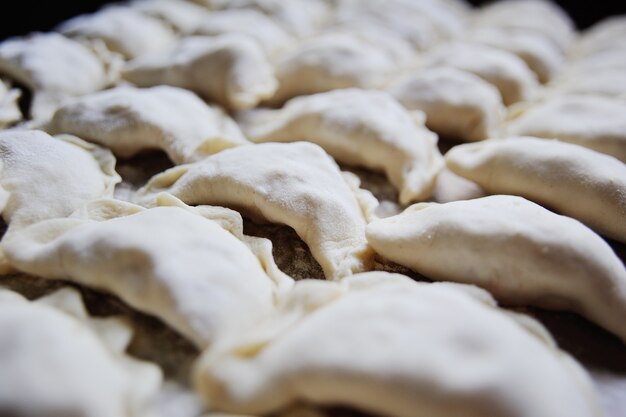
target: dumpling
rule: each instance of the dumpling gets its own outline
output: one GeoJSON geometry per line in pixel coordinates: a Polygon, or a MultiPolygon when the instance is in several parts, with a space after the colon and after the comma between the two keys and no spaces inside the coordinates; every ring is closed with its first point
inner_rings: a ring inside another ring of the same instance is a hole
{"type": "Polygon", "coordinates": [[[552,81],[549,86],[552,93],[565,94],[586,94],[622,98],[626,98],[626,73],[625,68],[597,68],[590,70],[574,70],[566,72],[552,81]]]}
{"type": "Polygon", "coordinates": [[[423,126],[419,126],[407,111],[392,97],[384,92],[353,89],[343,89],[291,99],[281,110],[253,110],[243,118],[242,124],[247,136],[254,142],[285,142],[308,141],[318,144],[339,162],[367,167],[372,169],[384,171],[392,184],[400,191],[399,200],[404,204],[429,197],[436,177],[442,166],[441,157],[436,145],[437,137],[423,126]]]}
{"type": "Polygon", "coordinates": [[[79,294],[76,290],[66,288],[32,302],[9,290],[0,289],[0,369],[0,408],[5,415],[18,416],[50,416],[107,417],[113,416],[150,417],[150,404],[161,385],[162,379],[161,371],[157,366],[131,358],[124,352],[132,337],[132,331],[125,322],[116,318],[95,319],[88,316],[79,294]]]}
{"type": "Polygon", "coordinates": [[[51,116],[58,104],[65,98],[82,95],[103,89],[117,77],[117,63],[79,43],[54,33],[34,34],[27,37],[10,39],[0,43],[0,73],[22,84],[32,92],[33,96],[29,111],[25,116],[37,119],[46,119],[51,116]]]}
{"type": "Polygon", "coordinates": [[[377,253],[392,261],[408,267],[432,279],[467,283],[484,287],[503,303],[515,305],[533,305],[551,309],[575,311],[610,331],[626,342],[626,268],[605,241],[577,220],[558,215],[521,197],[498,195],[466,201],[451,202],[446,204],[424,203],[414,205],[405,210],[402,214],[370,223],[367,228],[368,241],[377,253]]]}
{"type": "Polygon", "coordinates": [[[367,244],[364,233],[373,203],[371,194],[365,195],[353,178],[346,181],[335,162],[319,146],[304,142],[286,144],[270,143],[228,149],[209,157],[198,163],[176,167],[155,176],[137,194],[137,200],[146,205],[152,205],[156,195],[164,190],[190,205],[205,204],[217,205],[243,209],[254,218],[287,225],[293,228],[309,247],[314,257],[319,263],[328,279],[336,279],[366,270],[371,260],[371,250],[367,244]]]}
{"type": "Polygon", "coordinates": [[[603,415],[589,377],[577,363],[557,347],[543,326],[529,317],[500,310],[488,293],[474,287],[447,283],[431,284],[415,282],[404,276],[379,271],[350,277],[340,283],[307,280],[297,282],[292,292],[279,303],[280,313],[274,322],[259,326],[255,334],[242,336],[219,348],[206,351],[197,363],[194,372],[195,386],[213,410],[266,415],[300,402],[324,405],[340,405],[381,416],[408,417],[422,416],[439,417],[455,415],[501,417],[541,416],[562,417],[598,417],[603,415]]]}
{"type": "Polygon", "coordinates": [[[194,0],[205,5],[214,10],[227,10],[234,9],[255,10],[263,13],[281,25],[284,29],[298,37],[308,36],[319,30],[328,18],[329,9],[323,1],[309,0],[194,0]]]}
{"type": "Polygon", "coordinates": [[[612,51],[616,52],[626,50],[626,43],[625,39],[626,33],[626,15],[618,15],[606,18],[593,25],[592,27],[583,32],[571,49],[570,54],[572,58],[591,57],[601,52],[612,51]]]}
{"type": "Polygon", "coordinates": [[[498,90],[487,82],[475,75],[458,69],[445,67],[435,67],[419,69],[400,79],[388,87],[388,91],[405,107],[410,110],[420,110],[426,114],[426,126],[439,134],[443,136],[466,141],[482,140],[496,133],[505,114],[505,110],[498,90]]]}
{"type": "Polygon", "coordinates": [[[504,131],[507,136],[530,136],[546,138],[553,138],[566,142],[572,143],[614,156],[626,163],[626,101],[617,98],[587,95],[560,95],[549,97],[539,103],[532,103],[514,110],[505,127],[504,131]]]}
{"type": "Polygon", "coordinates": [[[557,141],[524,137],[492,140],[474,144],[461,145],[453,148],[446,155],[446,165],[454,172],[477,183],[484,189],[493,194],[508,194],[519,195],[554,209],[563,214],[578,219],[599,232],[626,243],[626,189],[626,165],[613,157],[578,146],[557,141]]]}
{"type": "Polygon", "coordinates": [[[296,96],[319,93],[341,88],[348,88],[352,87],[370,89],[381,87],[396,69],[393,61],[387,52],[377,48],[353,34],[343,33],[333,33],[319,36],[303,42],[285,53],[278,59],[275,65],[279,87],[272,99],[272,103],[281,103],[296,96]]]}
{"type": "Polygon", "coordinates": [[[259,253],[255,254],[244,242],[240,215],[227,209],[209,208],[156,207],[148,210],[129,204],[112,200],[93,203],[86,215],[42,222],[4,237],[2,251],[9,264],[21,271],[50,279],[67,279],[91,287],[111,292],[136,309],[156,316],[193,342],[200,348],[204,348],[230,333],[243,331],[272,310],[276,293],[292,281],[273,266],[270,243],[256,243],[256,238],[248,238],[259,253]],[[210,218],[226,219],[231,226],[228,230],[210,218]]]}
{"type": "Polygon", "coordinates": [[[542,35],[556,46],[561,51],[565,51],[575,38],[575,25],[567,13],[554,2],[547,0],[507,0],[489,4],[479,10],[474,17],[474,24],[479,27],[496,27],[536,33],[542,35]]]}
{"type": "Polygon", "coordinates": [[[111,149],[117,156],[128,158],[145,149],[162,149],[175,164],[190,163],[227,148],[249,144],[235,123],[218,106],[209,107],[192,92],[179,88],[164,86],[142,89],[127,86],[123,86],[85,96],[66,102],[57,110],[47,128],[50,133],[69,133],[111,149]]]}
{"type": "Polygon", "coordinates": [[[9,131],[0,132],[0,206],[3,218],[10,228],[20,228],[39,221],[54,218],[67,217],[86,202],[99,198],[112,196],[115,184],[121,181],[114,169],[116,160],[109,151],[71,136],[52,137],[41,131],[9,131]]]}
{"type": "Polygon", "coordinates": [[[22,114],[18,104],[18,101],[21,95],[20,91],[16,89],[10,89],[0,78],[0,130],[22,120],[22,114]]]}
{"type": "Polygon", "coordinates": [[[239,33],[247,35],[255,39],[264,51],[271,55],[285,48],[291,43],[291,36],[271,18],[257,10],[243,9],[230,9],[232,10],[215,11],[205,18],[195,31],[195,35],[216,36],[231,33],[239,33]]]}
{"type": "Polygon", "coordinates": [[[485,45],[466,43],[453,43],[436,47],[423,58],[425,66],[440,66],[452,67],[473,73],[498,88],[505,106],[520,101],[530,100],[534,95],[538,87],[538,82],[536,76],[520,58],[512,53],[485,45]]]}
{"type": "Polygon", "coordinates": [[[141,55],[147,55],[161,52],[171,47],[174,43],[176,38],[172,30],[156,18],[151,17],[131,8],[122,6],[109,6],[93,14],[77,16],[61,24],[58,30],[65,35],[81,39],[96,40],[102,40],[109,50],[120,54],[129,59],[135,58],[141,55]]]}
{"type": "Polygon", "coordinates": [[[133,0],[128,4],[131,8],[149,16],[159,19],[169,25],[177,32],[183,34],[188,34],[193,33],[210,14],[204,7],[185,0],[133,0]]]}
{"type": "Polygon", "coordinates": [[[277,84],[272,68],[260,46],[252,39],[240,34],[231,34],[214,37],[186,37],[167,52],[139,58],[128,63],[122,74],[125,79],[141,87],[148,87],[164,84],[189,89],[208,99],[230,109],[244,109],[256,106],[262,100],[271,97],[276,90],[277,84]]]}
{"type": "Polygon", "coordinates": [[[469,42],[474,42],[490,46],[508,51],[520,57],[537,76],[540,83],[545,83],[555,76],[562,67],[564,60],[563,54],[556,45],[552,43],[541,34],[512,28],[500,27],[477,27],[470,30],[464,35],[464,39],[469,42]]]}

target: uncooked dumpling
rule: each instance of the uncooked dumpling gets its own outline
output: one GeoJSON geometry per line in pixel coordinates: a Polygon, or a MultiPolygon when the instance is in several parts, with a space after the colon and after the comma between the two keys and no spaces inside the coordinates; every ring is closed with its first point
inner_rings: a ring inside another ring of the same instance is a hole
{"type": "Polygon", "coordinates": [[[441,66],[452,67],[473,73],[498,88],[505,106],[517,102],[531,99],[536,92],[538,85],[536,76],[520,58],[512,53],[485,45],[466,43],[453,43],[437,47],[424,57],[424,64],[430,66],[441,66]]]}
{"type": "Polygon", "coordinates": [[[417,123],[405,109],[387,93],[354,89],[343,89],[330,92],[294,98],[280,110],[253,110],[244,117],[243,125],[248,137],[254,142],[285,142],[308,141],[318,144],[340,162],[384,171],[393,185],[400,191],[399,200],[404,204],[414,201],[427,199],[431,193],[435,179],[442,166],[441,157],[436,145],[437,139],[436,135],[417,123]]]}
{"type": "Polygon", "coordinates": [[[9,264],[20,271],[51,279],[68,279],[86,286],[109,291],[136,309],[156,316],[195,343],[198,347],[203,348],[232,332],[244,331],[272,310],[276,292],[291,281],[274,267],[270,249],[250,238],[251,243],[266,252],[255,255],[244,242],[240,216],[231,210],[214,208],[208,212],[202,208],[158,207],[147,210],[130,204],[112,200],[93,203],[86,215],[77,218],[59,219],[42,222],[5,237],[2,243],[2,251],[9,264]],[[235,228],[229,231],[210,219],[215,216],[219,219],[225,216],[235,217],[235,228]],[[97,213],[96,220],[89,219],[91,212],[97,213]]]}
{"type": "Polygon", "coordinates": [[[4,415],[19,416],[50,416],[109,417],[113,416],[144,417],[153,416],[149,411],[151,401],[161,386],[162,376],[158,366],[134,359],[124,353],[132,337],[132,331],[124,321],[115,318],[95,319],[88,316],[78,292],[72,289],[62,289],[51,295],[32,302],[9,290],[0,289],[0,370],[0,408],[4,415]]]}
{"type": "Polygon", "coordinates": [[[18,89],[10,89],[0,78],[0,130],[15,123],[22,119],[22,114],[18,105],[18,100],[21,94],[18,89]]]}
{"type": "Polygon", "coordinates": [[[254,218],[287,225],[293,228],[307,245],[329,279],[337,279],[366,269],[371,259],[371,251],[366,242],[364,232],[374,198],[358,188],[354,178],[346,181],[335,162],[319,146],[304,142],[287,144],[268,143],[228,149],[194,164],[175,167],[152,178],[145,187],[138,191],[137,199],[146,205],[152,205],[156,194],[165,190],[190,205],[207,204],[243,209],[254,218]]]}
{"type": "Polygon", "coordinates": [[[581,34],[577,41],[572,47],[570,53],[574,58],[587,57],[592,57],[598,53],[609,51],[618,52],[626,48],[626,43],[625,39],[626,33],[626,16],[622,15],[607,17],[595,24],[581,34]]]}
{"type": "Polygon", "coordinates": [[[144,14],[161,20],[171,26],[173,29],[182,34],[188,34],[192,33],[200,26],[204,19],[208,18],[210,15],[206,9],[200,6],[184,0],[134,0],[128,5],[132,8],[144,14]]]}
{"type": "Polygon", "coordinates": [[[505,134],[509,136],[530,136],[546,138],[553,138],[583,146],[615,157],[626,163],[626,101],[609,97],[586,95],[564,95],[549,97],[539,103],[532,103],[513,112],[512,116],[505,128],[505,134]]]}
{"type": "Polygon", "coordinates": [[[5,75],[29,88],[34,93],[29,116],[35,119],[46,119],[51,116],[58,104],[65,98],[82,95],[103,89],[117,77],[115,60],[108,61],[108,57],[101,55],[81,44],[55,33],[34,34],[21,38],[13,38],[0,43],[0,74],[5,75]]]}
{"type": "Polygon", "coordinates": [[[306,280],[297,282],[291,294],[279,303],[280,313],[275,321],[259,326],[256,333],[244,335],[225,346],[205,352],[196,365],[194,377],[196,387],[214,410],[261,415],[272,414],[297,402],[346,406],[381,416],[398,417],[426,416],[431,417],[465,416],[514,417],[542,416],[561,417],[599,417],[603,415],[589,377],[576,362],[558,348],[542,325],[528,317],[498,309],[493,300],[486,292],[471,286],[445,283],[431,284],[415,282],[404,276],[380,272],[352,276],[339,283],[306,280]]]}
{"type": "Polygon", "coordinates": [[[556,210],[565,215],[576,218],[601,233],[626,243],[626,165],[613,157],[578,146],[557,141],[524,137],[492,140],[474,144],[468,144],[455,147],[446,154],[446,165],[454,172],[477,183],[489,193],[519,195],[556,210]]]}
{"type": "Polygon", "coordinates": [[[46,219],[66,217],[88,201],[99,198],[112,196],[115,184],[121,181],[115,170],[115,159],[109,151],[71,136],[52,137],[42,131],[0,131],[0,206],[3,218],[10,228],[20,228],[46,219]]]}
{"type": "Polygon", "coordinates": [[[497,89],[476,75],[455,68],[438,67],[417,70],[393,83],[387,90],[409,110],[420,110],[426,114],[426,125],[440,135],[466,141],[474,141],[484,139],[495,134],[503,118],[505,111],[500,95],[497,89]]]}
{"type": "Polygon", "coordinates": [[[162,149],[175,164],[195,162],[229,147],[244,145],[249,143],[234,122],[217,106],[211,107],[206,104],[192,92],[179,88],[164,86],[142,89],[124,86],[81,97],[65,103],[57,110],[47,129],[52,133],[69,133],[110,148],[117,156],[128,158],[145,149],[162,149]]]}
{"type": "Polygon", "coordinates": [[[432,279],[468,283],[483,287],[504,303],[518,305],[535,305],[551,309],[575,311],[617,335],[626,342],[626,268],[605,241],[577,220],[558,215],[521,197],[500,195],[444,204],[426,203],[413,205],[399,215],[373,222],[367,228],[368,240],[376,252],[390,260],[413,269],[432,279]]]}
{"type": "Polygon", "coordinates": [[[537,76],[541,83],[548,82],[560,69],[563,63],[564,58],[562,53],[556,45],[548,40],[542,34],[529,31],[503,27],[476,27],[466,33],[463,37],[470,42],[474,42],[491,46],[511,52],[520,57],[537,76]]]}
{"type": "Polygon", "coordinates": [[[176,38],[172,30],[159,20],[128,7],[118,6],[109,6],[93,14],[77,16],[61,24],[59,31],[68,36],[80,39],[99,40],[103,41],[109,50],[122,54],[125,58],[130,59],[143,55],[158,53],[171,47],[174,43],[176,38]]]}
{"type": "Polygon", "coordinates": [[[198,36],[185,38],[167,52],[139,58],[129,62],[122,75],[125,79],[141,87],[148,87],[163,84],[189,89],[208,99],[232,109],[243,109],[256,106],[261,100],[271,97],[277,88],[277,83],[273,74],[273,70],[264,53],[256,41],[240,34],[229,34],[215,37],[198,36]]]}
{"type": "MultiPolygon", "coordinates": [[[[624,68],[595,68],[591,70],[574,70],[566,72],[552,81],[549,86],[552,91],[561,94],[584,94],[623,98],[626,98],[626,72],[624,68]]],[[[626,57],[626,52],[623,56],[626,57]]]]}
{"type": "Polygon", "coordinates": [[[276,62],[276,76],[279,83],[279,87],[271,102],[280,103],[296,96],[324,92],[336,89],[353,87],[369,89],[381,87],[396,69],[393,60],[384,49],[380,49],[360,38],[356,34],[340,33],[333,33],[319,36],[303,42],[285,53],[276,62]]]}
{"type": "Polygon", "coordinates": [[[208,17],[204,18],[201,24],[195,29],[195,34],[199,35],[216,36],[231,33],[241,33],[249,36],[255,39],[263,49],[269,54],[274,54],[287,46],[291,41],[289,34],[270,18],[266,15],[256,10],[242,9],[233,9],[213,12],[208,17]]]}

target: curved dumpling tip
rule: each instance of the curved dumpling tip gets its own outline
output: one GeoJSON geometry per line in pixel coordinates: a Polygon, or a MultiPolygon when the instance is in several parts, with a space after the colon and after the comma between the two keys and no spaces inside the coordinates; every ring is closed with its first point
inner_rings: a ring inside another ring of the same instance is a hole
{"type": "Polygon", "coordinates": [[[143,89],[127,86],[122,86],[74,99],[63,104],[56,112],[46,128],[50,133],[69,133],[110,148],[117,156],[127,158],[147,149],[162,149],[175,164],[190,163],[227,148],[249,144],[233,120],[217,106],[208,106],[198,97],[190,91],[175,87],[161,86],[143,89]]]}
{"type": "Polygon", "coordinates": [[[480,286],[488,290],[498,299],[508,304],[537,306],[551,309],[575,311],[626,340],[626,268],[605,241],[577,220],[558,215],[521,197],[500,195],[444,204],[424,203],[411,206],[401,214],[370,223],[367,229],[367,237],[374,250],[385,258],[410,268],[432,279],[467,283],[480,286]]]}
{"type": "Polygon", "coordinates": [[[589,377],[578,363],[558,349],[547,331],[530,317],[510,313],[498,308],[486,292],[474,287],[456,284],[435,284],[417,283],[404,276],[380,272],[351,276],[339,283],[307,280],[299,281],[279,304],[279,315],[257,327],[255,333],[242,335],[205,352],[196,363],[194,370],[194,385],[213,410],[237,413],[266,414],[279,412],[296,403],[334,404],[384,416],[413,417],[416,410],[428,410],[428,416],[456,415],[460,410],[466,415],[487,415],[491,417],[543,416],[584,417],[603,415],[589,377]],[[539,387],[550,387],[551,395],[547,397],[539,387]]]}
{"type": "Polygon", "coordinates": [[[277,294],[290,286],[293,281],[277,269],[271,257],[271,244],[259,238],[244,241],[208,218],[215,217],[220,220],[237,215],[231,210],[214,208],[212,213],[206,208],[186,208],[169,198],[166,205],[146,210],[121,201],[115,211],[116,202],[112,200],[91,203],[89,207],[73,218],[44,221],[5,237],[1,244],[4,255],[17,270],[52,279],[67,279],[91,287],[111,292],[136,309],[156,316],[203,349],[231,332],[238,332],[250,327],[260,318],[272,311],[277,294]],[[159,234],[159,239],[152,238],[156,230],[159,234]]]}
{"type": "Polygon", "coordinates": [[[191,205],[203,204],[220,205],[244,210],[254,218],[285,224],[293,228],[309,247],[328,279],[336,279],[368,269],[372,253],[366,242],[364,234],[367,216],[371,209],[363,206],[364,200],[355,195],[352,184],[347,183],[335,162],[319,146],[304,142],[286,144],[270,143],[228,149],[196,163],[173,168],[152,178],[145,187],[138,191],[136,199],[145,205],[153,205],[155,196],[159,193],[165,191],[191,205]]]}
{"type": "Polygon", "coordinates": [[[158,366],[132,358],[124,352],[132,336],[132,329],[119,318],[90,318],[78,292],[73,289],[65,288],[32,302],[10,291],[0,289],[0,329],[2,333],[0,363],[3,371],[0,375],[0,383],[3,387],[3,394],[0,398],[0,408],[11,415],[65,415],[69,413],[86,416],[125,415],[132,417],[151,417],[151,404],[162,384],[162,374],[158,366]],[[54,387],[41,381],[55,381],[54,387]]]}
{"type": "Polygon", "coordinates": [[[66,217],[88,201],[99,198],[112,196],[115,184],[119,183],[121,179],[114,169],[115,159],[110,151],[68,135],[53,137],[41,131],[17,130],[0,132],[0,204],[3,218],[9,226],[10,230],[23,227],[46,219],[66,217]]]}
{"type": "Polygon", "coordinates": [[[515,138],[496,139],[474,144],[467,144],[455,147],[448,152],[445,157],[448,168],[457,174],[476,183],[489,193],[518,195],[556,210],[560,213],[577,219],[602,234],[621,241],[626,242],[626,191],[626,165],[615,158],[583,147],[554,140],[549,140],[526,137],[513,137],[515,138]]]}
{"type": "Polygon", "coordinates": [[[319,145],[339,162],[361,166],[385,172],[390,181],[399,191],[399,199],[404,204],[414,201],[427,199],[431,194],[436,177],[442,167],[442,159],[437,147],[437,136],[424,127],[417,124],[412,116],[392,97],[384,92],[355,89],[344,89],[330,92],[295,98],[289,101],[281,110],[252,110],[243,115],[241,122],[246,135],[254,142],[285,142],[308,141],[319,145]]]}
{"type": "Polygon", "coordinates": [[[192,36],[184,38],[171,48],[163,53],[144,56],[129,62],[124,69],[122,74],[123,78],[141,87],[148,87],[163,84],[185,88],[194,91],[207,100],[213,101],[229,109],[239,110],[254,107],[262,100],[270,98],[277,89],[277,82],[274,76],[273,68],[258,43],[246,35],[238,34],[226,34],[214,37],[192,36]]]}

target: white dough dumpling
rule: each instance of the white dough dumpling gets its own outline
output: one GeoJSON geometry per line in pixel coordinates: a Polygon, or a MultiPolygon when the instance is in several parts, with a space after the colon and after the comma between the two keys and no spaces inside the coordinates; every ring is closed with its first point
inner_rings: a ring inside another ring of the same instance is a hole
{"type": "MultiPolygon", "coordinates": [[[[13,267],[23,272],[51,279],[67,279],[86,286],[111,292],[136,309],[156,316],[193,342],[200,348],[204,348],[230,333],[243,331],[272,310],[276,293],[281,288],[289,285],[291,280],[274,268],[270,250],[263,244],[256,245],[266,251],[255,254],[244,242],[240,215],[232,211],[221,208],[188,208],[172,206],[156,207],[148,210],[126,203],[111,200],[92,203],[85,215],[42,222],[5,237],[2,243],[3,255],[13,267]],[[219,221],[228,220],[229,230],[210,218],[215,218],[219,221]]],[[[256,238],[249,238],[253,244],[256,238]]]]}
{"type": "Polygon", "coordinates": [[[336,89],[353,87],[371,89],[383,86],[396,69],[394,59],[382,48],[377,48],[355,34],[345,33],[329,33],[305,41],[284,52],[277,60],[275,64],[279,87],[272,99],[272,103],[281,103],[296,96],[319,93],[336,89]]]}
{"type": "Polygon", "coordinates": [[[16,89],[11,89],[0,79],[0,129],[7,127],[20,121],[23,117],[18,104],[18,101],[21,95],[20,91],[16,89]]]}
{"type": "Polygon", "coordinates": [[[292,292],[279,303],[280,313],[274,322],[259,326],[258,331],[206,352],[196,364],[194,378],[196,387],[213,410],[258,415],[272,414],[298,402],[349,407],[380,416],[403,417],[427,416],[432,417],[465,416],[514,417],[541,416],[564,417],[599,417],[603,415],[589,377],[575,361],[557,348],[546,330],[531,318],[499,309],[487,293],[474,287],[445,283],[431,284],[415,282],[404,276],[379,271],[350,277],[340,283],[306,280],[297,282],[292,292]]]}
{"type": "Polygon", "coordinates": [[[71,136],[52,137],[41,131],[9,131],[0,132],[0,206],[3,218],[10,228],[20,228],[46,219],[67,217],[89,200],[112,196],[115,184],[121,181],[115,170],[115,159],[109,151],[71,136]]]}
{"type": "Polygon", "coordinates": [[[193,33],[210,14],[204,7],[185,0],[132,0],[128,6],[146,15],[159,19],[172,27],[177,32],[183,34],[188,34],[193,33]]]}
{"type": "Polygon", "coordinates": [[[547,138],[552,138],[579,145],[613,156],[626,163],[626,101],[618,98],[588,95],[559,95],[546,98],[542,101],[529,104],[514,110],[504,129],[507,136],[529,136],[547,138]]]}
{"type": "Polygon", "coordinates": [[[432,279],[468,283],[483,287],[504,303],[518,305],[532,305],[552,309],[574,311],[612,332],[626,342],[626,269],[609,245],[598,235],[578,221],[552,212],[521,197],[500,195],[444,204],[424,203],[413,205],[398,215],[370,223],[367,229],[367,237],[374,250],[385,258],[410,268],[432,279]]]}
{"type": "Polygon", "coordinates": [[[161,371],[156,365],[134,359],[124,352],[132,337],[132,329],[123,321],[116,318],[95,319],[88,316],[79,294],[76,290],[65,288],[45,297],[31,302],[14,292],[0,288],[0,369],[0,408],[5,415],[20,416],[59,416],[96,417],[124,416],[131,417],[151,417],[150,404],[161,385],[162,379],[161,371]]]}
{"type": "Polygon", "coordinates": [[[165,191],[191,205],[206,204],[243,209],[254,218],[287,225],[293,228],[307,245],[329,279],[336,279],[366,270],[370,263],[372,253],[366,241],[364,233],[366,224],[376,203],[370,194],[358,188],[358,180],[351,177],[345,179],[333,159],[319,146],[304,142],[286,144],[270,143],[227,149],[197,163],[175,167],[152,178],[145,187],[138,191],[137,198],[143,205],[152,205],[158,193],[165,191]]]}
{"type": "Polygon", "coordinates": [[[69,97],[79,96],[105,88],[116,78],[118,65],[113,58],[101,54],[77,42],[55,33],[34,34],[21,38],[12,38],[0,43],[0,73],[20,83],[32,91],[33,96],[28,117],[45,120],[50,117],[60,102],[69,97]]]}
{"type": "Polygon", "coordinates": [[[203,19],[194,32],[196,35],[215,36],[231,33],[239,33],[247,35],[256,40],[264,51],[266,51],[269,55],[274,54],[288,46],[292,41],[291,36],[271,18],[259,11],[247,9],[229,9],[231,10],[215,11],[203,19]]]}
{"type": "Polygon", "coordinates": [[[123,72],[123,78],[140,87],[150,87],[162,84],[184,88],[194,91],[207,100],[213,101],[229,109],[244,109],[254,107],[262,100],[271,97],[277,89],[277,83],[272,68],[259,44],[254,40],[242,34],[229,34],[215,37],[195,36],[185,38],[165,53],[141,57],[128,63],[123,72]]]}
{"type": "Polygon", "coordinates": [[[166,86],[141,89],[128,86],[122,86],[74,99],[65,103],[57,110],[47,128],[50,133],[69,133],[111,149],[118,156],[127,158],[147,149],[162,149],[175,164],[195,162],[224,149],[249,143],[245,138],[234,121],[217,106],[209,106],[193,93],[187,90],[166,86]]]}
{"type": "Polygon", "coordinates": [[[129,59],[135,58],[141,55],[158,53],[169,48],[174,44],[176,37],[173,31],[159,20],[128,7],[118,6],[109,6],[93,14],[77,16],[61,24],[58,30],[65,35],[79,39],[100,40],[112,51],[120,54],[129,59]]]}
{"type": "Polygon", "coordinates": [[[505,111],[500,94],[495,87],[474,74],[453,68],[443,67],[435,67],[419,69],[401,78],[389,86],[387,90],[405,107],[410,110],[420,110],[426,114],[426,125],[440,135],[466,141],[482,140],[496,133],[504,117],[505,111]]]}
{"type": "Polygon", "coordinates": [[[418,126],[415,120],[395,99],[385,92],[350,89],[343,89],[329,92],[294,98],[280,110],[254,110],[243,116],[242,125],[247,135],[253,142],[285,142],[308,141],[318,144],[339,162],[361,166],[385,172],[390,181],[399,191],[399,199],[403,204],[430,197],[436,176],[442,167],[441,156],[437,148],[437,136],[423,126],[418,126]]]}
{"type": "Polygon", "coordinates": [[[552,140],[523,137],[519,138],[496,139],[475,144],[468,144],[455,147],[446,154],[446,166],[454,172],[478,184],[486,191],[493,194],[508,194],[519,195],[556,210],[562,214],[576,218],[601,233],[626,243],[626,164],[610,156],[579,146],[552,140]]]}
{"type": "Polygon", "coordinates": [[[538,87],[538,82],[536,76],[528,67],[522,59],[510,52],[485,45],[458,42],[444,45],[435,48],[424,57],[424,64],[428,66],[442,66],[451,67],[473,73],[496,87],[499,91],[506,106],[519,101],[529,100],[534,96],[538,87]]]}

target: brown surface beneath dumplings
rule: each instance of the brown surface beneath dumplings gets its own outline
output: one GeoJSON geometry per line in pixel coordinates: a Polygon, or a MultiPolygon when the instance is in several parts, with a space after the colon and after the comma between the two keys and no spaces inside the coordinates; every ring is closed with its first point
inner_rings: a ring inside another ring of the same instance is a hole
{"type": "MultiPolygon", "coordinates": [[[[530,308],[518,310],[529,314],[540,320],[552,333],[561,347],[578,359],[593,376],[608,417],[626,417],[626,346],[615,337],[600,328],[573,314],[546,311],[530,308]]],[[[136,330],[135,336],[130,346],[130,353],[140,358],[156,362],[162,367],[167,378],[188,386],[189,369],[198,352],[192,345],[157,319],[134,311],[114,296],[79,287],[90,313],[96,316],[123,315],[129,319],[136,330]]],[[[246,219],[244,223],[244,232],[249,235],[269,238],[273,243],[273,253],[279,268],[296,279],[312,278],[325,279],[321,268],[313,258],[305,243],[298,237],[294,230],[286,226],[271,224],[258,224],[246,219]]],[[[153,175],[173,165],[162,152],[149,152],[130,159],[118,161],[117,169],[124,181],[118,194],[122,198],[145,183],[153,175]]],[[[14,290],[30,298],[35,298],[69,284],[65,282],[47,280],[22,274],[0,276],[0,285],[14,290]]],[[[363,188],[368,189],[379,199],[395,201],[397,193],[382,174],[343,165],[344,170],[353,172],[361,179],[363,188]]],[[[416,280],[427,279],[399,265],[376,259],[375,269],[406,274],[416,280]]],[[[368,415],[352,410],[339,407],[326,409],[329,417],[364,417],[368,415]]],[[[626,260],[626,245],[610,242],[622,261],[626,260]]],[[[452,144],[445,140],[440,146],[445,149],[452,144]]]]}

